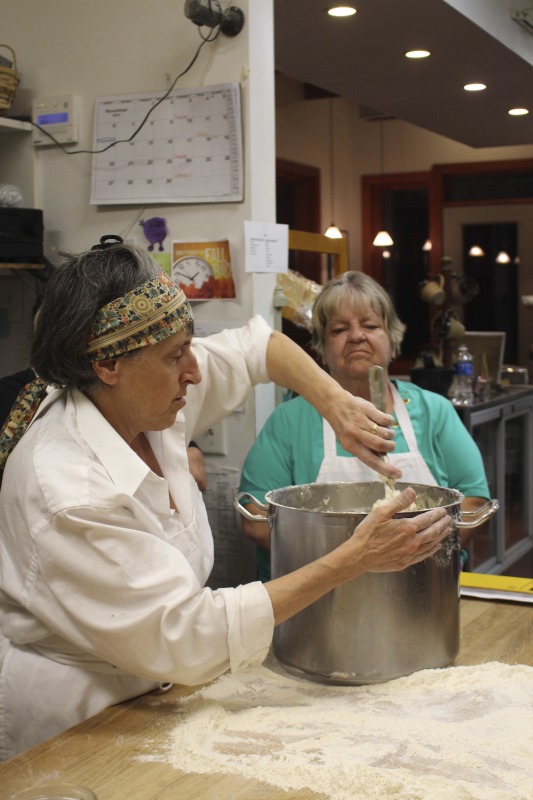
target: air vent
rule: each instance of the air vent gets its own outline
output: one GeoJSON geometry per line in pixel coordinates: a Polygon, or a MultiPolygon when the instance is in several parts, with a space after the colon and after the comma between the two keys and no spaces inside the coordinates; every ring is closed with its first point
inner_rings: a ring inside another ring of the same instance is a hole
{"type": "Polygon", "coordinates": [[[395,119],[395,117],[364,105],[359,105],[359,117],[367,121],[377,121],[390,120],[395,119]]]}
{"type": "Polygon", "coordinates": [[[510,10],[511,18],[525,30],[533,36],[533,7],[528,8],[530,9],[510,10]]]}

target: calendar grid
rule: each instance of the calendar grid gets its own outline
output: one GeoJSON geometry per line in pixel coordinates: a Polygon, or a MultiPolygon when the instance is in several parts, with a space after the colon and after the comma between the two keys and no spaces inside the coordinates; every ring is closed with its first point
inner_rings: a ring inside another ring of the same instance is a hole
{"type": "Polygon", "coordinates": [[[231,83],[195,89],[175,90],[155,108],[141,129],[131,141],[127,141],[140,125],[147,112],[157,104],[161,97],[159,93],[134,94],[97,98],[94,125],[94,151],[101,150],[114,141],[118,144],[93,156],[91,204],[122,204],[240,202],[243,198],[242,142],[239,85],[231,83]]]}

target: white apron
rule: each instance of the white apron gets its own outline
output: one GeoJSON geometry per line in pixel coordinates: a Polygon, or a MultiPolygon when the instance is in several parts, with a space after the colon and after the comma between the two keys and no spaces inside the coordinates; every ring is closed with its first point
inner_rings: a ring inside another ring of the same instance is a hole
{"type": "MultiPolygon", "coordinates": [[[[394,403],[394,410],[398,424],[402,432],[409,449],[407,453],[396,454],[392,453],[387,455],[389,462],[402,471],[401,481],[405,483],[415,483],[436,486],[436,481],[418,450],[415,434],[408,412],[394,384],[389,383],[394,403]]],[[[366,465],[356,457],[338,456],[336,450],[336,441],[335,434],[328,422],[324,418],[323,423],[324,447],[324,458],[322,462],[316,479],[316,483],[337,482],[365,482],[379,480],[379,473],[366,465]]]]}

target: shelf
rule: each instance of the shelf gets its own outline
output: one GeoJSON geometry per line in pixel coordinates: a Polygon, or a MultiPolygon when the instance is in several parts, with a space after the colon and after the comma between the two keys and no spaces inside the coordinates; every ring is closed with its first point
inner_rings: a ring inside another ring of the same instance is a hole
{"type": "Polygon", "coordinates": [[[0,263],[0,270],[5,269],[12,269],[39,270],[44,269],[45,264],[37,263],[20,263],[0,263]]]}
{"type": "Polygon", "coordinates": [[[29,133],[32,129],[32,123],[4,117],[0,117],[0,135],[11,134],[19,132],[22,133],[29,133]]]}
{"type": "Polygon", "coordinates": [[[0,183],[5,184],[12,184],[20,189],[25,207],[38,207],[39,199],[36,193],[36,185],[37,163],[32,134],[33,126],[29,121],[23,121],[13,118],[0,116],[0,183]]]}

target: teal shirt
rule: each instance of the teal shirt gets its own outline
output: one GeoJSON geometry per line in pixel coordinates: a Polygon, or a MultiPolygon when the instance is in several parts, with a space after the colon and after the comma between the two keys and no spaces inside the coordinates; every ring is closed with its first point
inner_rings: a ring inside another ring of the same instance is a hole
{"type": "MultiPolygon", "coordinates": [[[[268,419],[246,457],[241,476],[240,491],[249,492],[263,503],[268,491],[286,486],[311,483],[316,480],[324,455],[322,418],[314,408],[300,396],[279,405],[268,419]]],[[[441,395],[425,390],[409,382],[394,381],[411,419],[419,451],[439,486],[460,490],[465,496],[490,497],[481,454],[473,439],[463,424],[451,402],[441,395]]],[[[258,547],[259,578],[269,580],[269,552],[258,547]]],[[[395,427],[395,453],[409,452],[400,427],[395,427]]],[[[354,458],[337,441],[337,455],[354,458]]]]}

